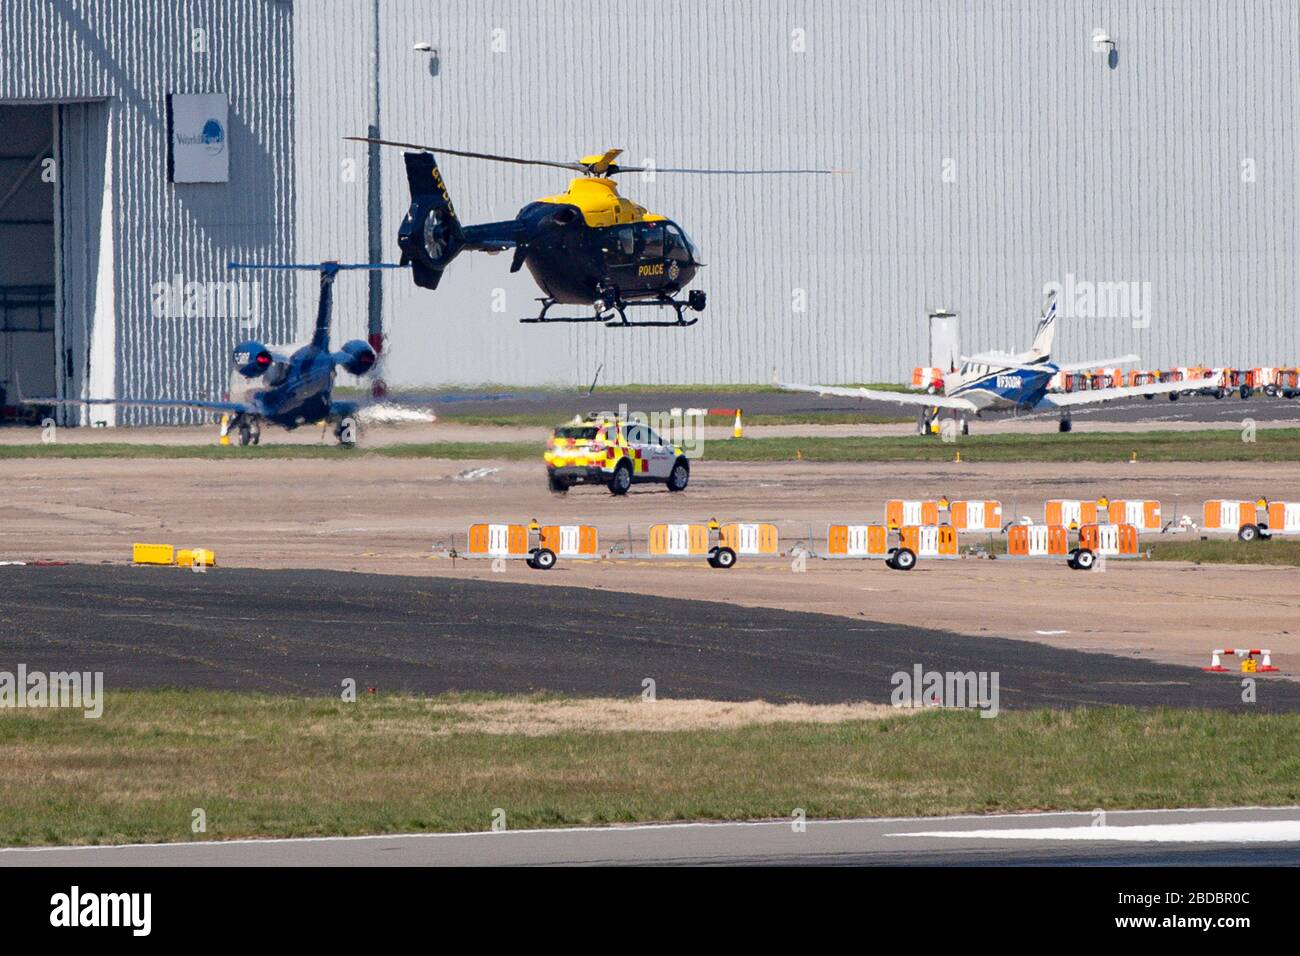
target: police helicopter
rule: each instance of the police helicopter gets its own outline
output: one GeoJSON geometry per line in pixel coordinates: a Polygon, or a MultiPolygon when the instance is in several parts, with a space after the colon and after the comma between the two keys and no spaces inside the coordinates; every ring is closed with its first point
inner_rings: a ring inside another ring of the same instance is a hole
{"type": "Polygon", "coordinates": [[[234,432],[240,445],[259,444],[262,424],[269,424],[291,430],[305,424],[323,422],[334,427],[335,438],[345,447],[355,445],[357,425],[355,418],[361,407],[358,402],[334,400],[332,391],[338,367],[357,377],[375,370],[378,355],[366,341],[354,340],[344,343],[338,352],[329,349],[333,281],[341,270],[400,269],[401,265],[389,263],[370,264],[329,262],[307,264],[290,263],[260,265],[230,262],[229,269],[316,270],[320,275],[320,298],[311,342],[288,355],[279,354],[257,340],[241,342],[232,349],[233,369],[252,386],[241,400],[113,398],[64,399],[54,398],[19,398],[23,404],[35,406],[76,405],[114,405],[148,407],[180,407],[202,409],[231,416],[225,428],[234,432]]]}
{"type": "Polygon", "coordinates": [[[524,323],[602,322],[611,327],[654,326],[687,327],[699,320],[686,314],[704,311],[707,294],[697,289],[679,297],[703,265],[698,248],[680,225],[620,195],[613,177],[621,173],[638,172],[739,175],[828,174],[844,171],[827,169],[741,170],[666,168],[618,165],[615,161],[623,150],[613,149],[572,162],[538,160],[361,137],[345,137],[350,140],[410,150],[404,156],[412,203],[397,233],[402,265],[411,265],[413,279],[419,287],[436,289],[447,266],[463,250],[497,253],[513,248],[510,272],[517,272],[525,265],[544,294],[539,315],[519,320],[524,323]],[[578,173],[565,192],[536,200],[523,207],[514,219],[475,225],[461,225],[432,151],[450,155],[522,165],[554,167],[578,173]],[[676,318],[669,321],[629,321],[627,310],[633,307],[673,308],[676,318]],[[594,314],[579,316],[550,316],[555,305],[590,305],[594,314]]]}

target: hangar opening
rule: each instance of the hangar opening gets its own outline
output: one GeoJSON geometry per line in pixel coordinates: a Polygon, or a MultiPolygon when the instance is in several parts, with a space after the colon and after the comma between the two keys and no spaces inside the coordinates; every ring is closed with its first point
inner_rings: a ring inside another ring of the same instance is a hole
{"type": "Polygon", "coordinates": [[[6,133],[0,148],[0,421],[31,420],[37,411],[17,404],[19,382],[26,395],[58,395],[60,361],[57,336],[55,225],[56,177],[52,164],[55,130],[55,108],[48,104],[26,106],[0,105],[0,126],[6,133]]]}

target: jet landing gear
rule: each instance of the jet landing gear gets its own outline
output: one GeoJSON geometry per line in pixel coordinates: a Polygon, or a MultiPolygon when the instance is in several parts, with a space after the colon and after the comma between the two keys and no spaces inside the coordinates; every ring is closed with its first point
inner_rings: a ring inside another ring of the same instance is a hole
{"type": "Polygon", "coordinates": [[[238,445],[244,446],[260,444],[260,423],[254,420],[247,419],[242,416],[237,416],[230,423],[229,429],[235,432],[238,445]]]}
{"type": "Polygon", "coordinates": [[[358,436],[358,427],[353,417],[347,416],[335,421],[334,434],[341,447],[348,448],[356,447],[358,436]]]}
{"type": "Polygon", "coordinates": [[[1072,431],[1072,420],[1067,416],[1063,416],[1060,420],[1058,426],[1058,431],[1061,433],[1068,433],[1072,431]]]}
{"type": "Polygon", "coordinates": [[[519,320],[523,324],[600,322],[611,328],[652,327],[689,327],[699,322],[697,317],[686,318],[687,310],[700,313],[705,309],[707,300],[705,292],[693,289],[685,300],[676,299],[664,293],[651,298],[628,301],[619,297],[616,290],[605,289],[593,303],[594,313],[589,316],[562,316],[548,317],[548,312],[557,302],[551,297],[537,299],[543,304],[538,316],[519,320]],[[636,321],[629,320],[626,310],[633,307],[673,308],[677,319],[669,321],[649,320],[636,321]]]}

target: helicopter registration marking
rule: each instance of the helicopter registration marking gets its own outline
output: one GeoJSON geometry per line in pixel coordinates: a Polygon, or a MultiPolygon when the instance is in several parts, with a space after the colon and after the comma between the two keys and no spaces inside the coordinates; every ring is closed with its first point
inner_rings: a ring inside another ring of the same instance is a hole
{"type": "Polygon", "coordinates": [[[641,265],[638,270],[638,276],[643,277],[664,275],[664,263],[656,263],[658,264],[641,265]]]}
{"type": "Polygon", "coordinates": [[[451,216],[456,217],[455,211],[449,196],[449,193],[440,174],[439,169],[435,166],[432,171],[432,177],[451,216]]]}

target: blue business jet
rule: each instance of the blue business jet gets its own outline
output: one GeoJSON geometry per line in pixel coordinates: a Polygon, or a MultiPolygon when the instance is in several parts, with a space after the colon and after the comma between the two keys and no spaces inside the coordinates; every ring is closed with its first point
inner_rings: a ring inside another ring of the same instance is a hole
{"type": "Polygon", "coordinates": [[[198,408],[231,416],[227,427],[234,432],[240,445],[258,444],[263,423],[293,429],[305,424],[325,421],[334,426],[334,435],[345,447],[355,444],[357,402],[333,400],[332,393],[337,367],[359,377],[374,370],[378,353],[363,340],[348,340],[339,351],[331,351],[329,343],[333,282],[339,271],[404,268],[396,264],[359,264],[331,262],[256,265],[231,262],[229,269],[311,269],[320,273],[320,298],[312,341],[286,357],[254,339],[236,345],[231,354],[236,371],[249,380],[261,379],[240,402],[181,399],[102,398],[73,399],[21,398],[22,403],[35,406],[76,405],[108,405],[198,408]]]}

